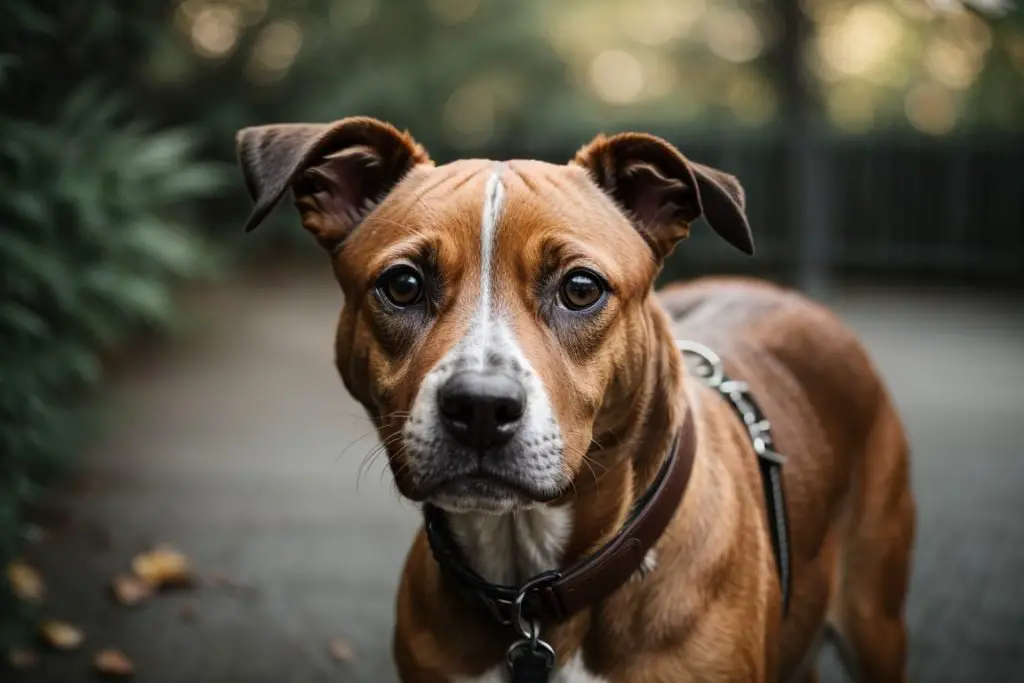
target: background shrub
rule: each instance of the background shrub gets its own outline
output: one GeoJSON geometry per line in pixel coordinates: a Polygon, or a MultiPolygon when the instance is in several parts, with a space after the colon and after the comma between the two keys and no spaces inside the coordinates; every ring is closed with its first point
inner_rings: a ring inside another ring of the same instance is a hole
{"type": "MultiPolygon", "coordinates": [[[[122,72],[145,53],[153,26],[119,9],[117,2],[11,2],[0,5],[0,197],[0,489],[0,566],[6,566],[24,543],[22,510],[81,445],[89,422],[82,413],[80,398],[100,380],[104,356],[144,329],[159,329],[173,322],[173,283],[208,273],[214,257],[190,225],[196,201],[219,189],[226,177],[221,167],[194,162],[195,136],[188,130],[151,130],[140,122],[122,72]]],[[[0,597],[0,615],[13,615],[22,610],[5,586],[0,597]]],[[[0,645],[17,637],[17,625],[8,620],[0,634],[0,645]]]]}

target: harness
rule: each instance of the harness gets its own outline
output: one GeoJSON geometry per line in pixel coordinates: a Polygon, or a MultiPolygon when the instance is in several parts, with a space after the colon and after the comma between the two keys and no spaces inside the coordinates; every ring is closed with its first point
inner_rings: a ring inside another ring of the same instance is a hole
{"type": "MultiPolygon", "coordinates": [[[[516,587],[491,584],[472,569],[455,543],[442,510],[426,503],[423,508],[426,535],[434,557],[445,576],[465,598],[502,627],[514,629],[518,637],[507,650],[506,662],[512,683],[548,683],[557,656],[550,644],[540,638],[541,624],[556,623],[611,595],[643,566],[648,551],[654,546],[680,504],[691,474],[696,448],[696,429],[689,411],[653,483],[635,503],[626,521],[612,540],[593,554],[565,570],[542,572],[516,587]]],[[[726,377],[721,359],[710,348],[692,341],[677,341],[677,346],[685,357],[699,361],[694,369],[697,376],[727,400],[745,427],[758,460],[767,508],[770,534],[782,591],[783,614],[788,612],[791,584],[791,575],[788,526],[782,476],[785,457],[774,450],[770,424],[752,397],[746,384],[726,377]]]]}

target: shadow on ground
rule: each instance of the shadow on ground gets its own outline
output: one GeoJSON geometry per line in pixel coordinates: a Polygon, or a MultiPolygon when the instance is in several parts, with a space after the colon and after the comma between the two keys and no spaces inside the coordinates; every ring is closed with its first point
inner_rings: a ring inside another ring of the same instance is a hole
{"type": "MultiPolygon", "coordinates": [[[[37,667],[16,677],[29,683],[90,681],[89,662],[96,649],[118,646],[136,663],[136,680],[152,683],[260,683],[395,680],[390,655],[393,598],[404,554],[418,520],[414,509],[397,499],[377,457],[356,484],[362,462],[377,443],[361,410],[346,394],[332,367],[331,342],[341,296],[328,276],[293,275],[226,288],[204,298],[199,308],[209,329],[166,352],[133,363],[106,400],[107,436],[83,457],[75,490],[55,496],[69,525],[55,531],[31,553],[50,585],[45,613],[82,625],[86,641],[77,653],[45,654],[37,667]],[[191,557],[201,577],[228,583],[164,595],[132,609],[114,604],[106,590],[110,578],[127,568],[133,554],[156,542],[171,542],[191,557]],[[327,650],[332,638],[345,638],[357,653],[350,662],[338,662],[327,650]]],[[[894,392],[911,435],[920,522],[910,613],[912,633],[911,681],[1024,681],[1024,542],[1021,447],[1024,389],[1024,309],[983,294],[857,290],[838,295],[833,307],[863,336],[894,392]]],[[[823,681],[843,680],[828,656],[823,681]]]]}

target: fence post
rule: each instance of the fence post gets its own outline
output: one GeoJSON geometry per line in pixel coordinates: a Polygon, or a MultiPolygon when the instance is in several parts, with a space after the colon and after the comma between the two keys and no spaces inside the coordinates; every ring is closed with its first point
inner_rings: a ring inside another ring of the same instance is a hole
{"type": "Polygon", "coordinates": [[[818,114],[817,95],[804,61],[805,49],[812,31],[811,23],[797,2],[790,0],[777,0],[774,6],[782,34],[776,48],[774,64],[780,91],[783,142],[787,164],[787,214],[799,242],[796,246],[796,275],[799,286],[812,297],[825,298],[829,295],[831,284],[830,258],[832,249],[831,188],[830,160],[826,150],[827,138],[818,114]]]}

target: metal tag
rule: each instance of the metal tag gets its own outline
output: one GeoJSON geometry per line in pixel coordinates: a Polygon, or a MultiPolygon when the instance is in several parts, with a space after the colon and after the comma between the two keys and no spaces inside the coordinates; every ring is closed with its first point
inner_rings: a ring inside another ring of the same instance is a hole
{"type": "Polygon", "coordinates": [[[555,663],[553,658],[546,650],[529,647],[527,642],[527,647],[523,647],[513,656],[509,658],[509,680],[513,683],[548,683],[551,679],[551,671],[555,663]]]}
{"type": "Polygon", "coordinates": [[[510,676],[510,683],[547,683],[550,679],[555,660],[555,654],[550,645],[541,640],[532,640],[525,639],[516,642],[509,648],[507,660],[510,676]]]}

